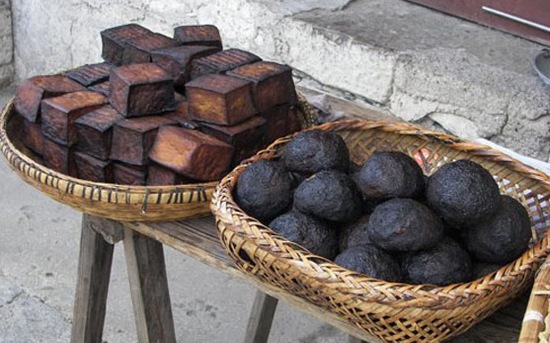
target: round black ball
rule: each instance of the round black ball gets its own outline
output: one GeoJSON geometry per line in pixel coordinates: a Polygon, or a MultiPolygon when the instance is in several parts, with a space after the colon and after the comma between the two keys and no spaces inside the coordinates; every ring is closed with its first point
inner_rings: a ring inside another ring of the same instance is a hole
{"type": "Polygon", "coordinates": [[[282,159],[287,169],[295,172],[312,174],[322,170],[336,169],[347,172],[349,165],[349,152],[345,143],[341,136],[335,133],[318,130],[300,132],[286,145],[282,155],[282,159]]]}
{"type": "Polygon", "coordinates": [[[451,225],[457,227],[465,227],[473,225],[479,221],[492,215],[496,210],[499,205],[500,199],[499,187],[489,172],[480,165],[474,162],[466,160],[460,160],[442,166],[439,170],[430,177],[427,185],[426,196],[429,206],[447,222],[451,225]]]}
{"type": "Polygon", "coordinates": [[[491,263],[504,264],[512,261],[519,257],[523,252],[527,250],[529,242],[531,238],[531,228],[529,216],[524,207],[515,199],[505,195],[501,195],[500,205],[494,214],[489,218],[468,229],[465,235],[466,236],[465,245],[472,255],[478,260],[491,263]]]}
{"type": "Polygon", "coordinates": [[[262,160],[248,165],[239,177],[237,182],[235,194],[237,203],[248,214],[258,219],[263,222],[267,222],[286,210],[290,205],[292,201],[292,196],[293,182],[287,171],[281,163],[274,161],[262,160]]]}
{"type": "Polygon", "coordinates": [[[314,254],[330,259],[334,258],[337,253],[338,239],[338,235],[337,231],[332,229],[327,223],[321,220],[297,211],[290,211],[277,217],[269,223],[269,227],[289,240],[302,246],[314,254]]]}
{"type": "Polygon", "coordinates": [[[343,251],[349,248],[354,246],[368,244],[372,244],[372,243],[369,237],[367,227],[370,215],[366,214],[361,217],[356,221],[342,225],[339,229],[339,251],[343,251]]]}
{"type": "Polygon", "coordinates": [[[370,216],[368,227],[369,236],[372,242],[385,250],[399,252],[412,251],[428,249],[434,246],[443,238],[444,232],[444,227],[441,221],[427,206],[413,199],[395,198],[378,205],[370,216]]]}
{"type": "Polygon", "coordinates": [[[351,247],[340,253],[335,259],[335,263],[342,267],[364,274],[370,277],[387,281],[394,282],[401,281],[401,269],[398,263],[391,255],[379,248],[373,245],[365,244],[351,247]]]}
{"type": "Polygon", "coordinates": [[[296,189],[294,193],[294,206],[302,212],[309,213],[324,219],[339,222],[349,222],[357,220],[360,216],[362,211],[362,200],[359,192],[351,178],[342,172],[335,170],[329,170],[316,173],[301,183],[296,189]]]}

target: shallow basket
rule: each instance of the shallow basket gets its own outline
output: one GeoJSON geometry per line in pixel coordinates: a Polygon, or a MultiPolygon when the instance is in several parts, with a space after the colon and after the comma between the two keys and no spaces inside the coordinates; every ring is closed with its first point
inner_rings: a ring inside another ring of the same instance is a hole
{"type": "Polygon", "coordinates": [[[325,124],[315,128],[339,133],[347,143],[352,161],[361,163],[376,151],[400,150],[419,161],[425,173],[429,176],[445,163],[460,159],[473,160],[488,169],[498,182],[501,192],[519,200],[528,211],[532,224],[533,240],[531,246],[521,257],[489,275],[471,282],[438,287],[431,285],[413,285],[387,282],[370,278],[343,268],[328,260],[312,254],[300,246],[287,240],[245,213],[234,201],[232,193],[239,176],[252,161],[278,158],[292,136],[282,138],[244,163],[238,166],[221,181],[213,195],[211,206],[222,243],[239,268],[263,282],[273,285],[338,314],[364,331],[366,335],[387,342],[439,342],[460,334],[510,301],[531,284],[535,272],[550,250],[546,233],[550,225],[548,209],[550,194],[550,181],[549,177],[491,148],[459,139],[453,136],[423,129],[409,124],[351,120],[325,124]]]}
{"type": "MultiPolygon", "coordinates": [[[[12,98],[2,111],[0,118],[0,148],[11,169],[15,171],[20,178],[43,193],[60,202],[88,214],[121,221],[167,221],[210,215],[209,205],[213,191],[218,182],[211,182],[164,186],[135,186],[93,182],[68,176],[45,167],[21,142],[22,124],[16,115],[12,98]]],[[[301,128],[313,126],[317,117],[316,109],[307,103],[300,95],[297,107],[301,128]]]]}

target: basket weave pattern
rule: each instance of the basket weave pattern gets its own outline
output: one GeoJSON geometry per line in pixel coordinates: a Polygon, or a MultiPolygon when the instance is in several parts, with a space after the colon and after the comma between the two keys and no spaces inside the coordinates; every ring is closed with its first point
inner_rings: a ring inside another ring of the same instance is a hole
{"type": "MultiPolygon", "coordinates": [[[[469,159],[481,164],[495,177],[501,192],[517,199],[526,207],[532,221],[533,239],[531,247],[517,260],[482,278],[471,282],[439,287],[428,285],[412,285],[376,280],[340,267],[332,262],[310,253],[302,247],[287,240],[242,211],[231,196],[239,175],[246,169],[247,163],[241,164],[223,179],[214,193],[211,208],[215,215],[221,241],[239,268],[264,282],[274,285],[339,314],[360,328],[386,342],[438,342],[460,334],[504,305],[529,286],[539,265],[550,252],[546,232],[550,225],[548,206],[550,195],[550,179],[545,175],[493,149],[459,139],[453,136],[426,130],[409,124],[373,122],[354,120],[324,124],[318,128],[339,133],[347,143],[353,162],[362,163],[375,151],[399,150],[420,160],[425,174],[430,175],[442,165],[457,159],[469,159]]],[[[292,135],[278,140],[248,161],[277,158],[292,135]]]]}
{"type": "MultiPolygon", "coordinates": [[[[13,98],[4,108],[0,117],[1,124],[0,131],[0,149],[11,169],[15,171],[21,179],[55,200],[70,206],[80,211],[93,215],[110,219],[125,221],[168,221],[210,215],[209,204],[217,182],[210,182],[181,185],[159,186],[133,186],[93,182],[68,176],[50,169],[41,164],[37,158],[31,158],[32,154],[21,143],[22,126],[14,112],[13,98]]],[[[301,128],[313,126],[317,117],[317,111],[307,103],[303,97],[299,95],[299,102],[297,107],[301,128]]]]}

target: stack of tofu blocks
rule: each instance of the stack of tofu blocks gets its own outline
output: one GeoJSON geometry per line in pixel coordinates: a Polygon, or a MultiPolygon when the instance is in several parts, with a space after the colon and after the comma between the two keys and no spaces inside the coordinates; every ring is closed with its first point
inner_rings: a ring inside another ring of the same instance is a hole
{"type": "Polygon", "coordinates": [[[218,29],[211,25],[180,26],[175,28],[173,39],[136,24],[128,24],[107,29],[101,32],[103,62],[85,65],[60,74],[35,76],[24,81],[18,88],[14,102],[15,108],[22,122],[24,144],[45,166],[64,174],[95,182],[105,182],[129,185],[167,185],[218,180],[234,166],[280,137],[285,136],[300,129],[295,106],[297,99],[290,66],[262,60],[253,53],[237,49],[223,49],[218,29]]]}

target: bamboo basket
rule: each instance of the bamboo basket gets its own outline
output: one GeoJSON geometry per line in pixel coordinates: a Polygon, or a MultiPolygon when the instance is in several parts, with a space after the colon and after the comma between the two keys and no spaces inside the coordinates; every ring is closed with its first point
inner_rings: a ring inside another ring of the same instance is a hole
{"type": "Polygon", "coordinates": [[[550,196],[550,177],[496,150],[446,134],[426,130],[410,124],[349,120],[320,125],[318,129],[336,132],[344,138],[350,151],[350,158],[360,164],[375,151],[399,150],[417,159],[421,164],[425,174],[430,175],[442,165],[457,159],[469,159],[481,164],[495,177],[501,192],[519,200],[528,211],[532,224],[532,241],[530,247],[521,257],[489,275],[470,282],[439,287],[431,285],[411,285],[374,279],[340,267],[333,262],[312,254],[300,246],[287,240],[242,211],[232,197],[232,192],[240,175],[252,161],[278,158],[292,136],[281,138],[235,169],[222,179],[213,196],[211,208],[215,216],[221,242],[240,269],[264,282],[306,299],[339,315],[362,330],[366,336],[376,337],[385,342],[440,342],[460,334],[510,301],[531,285],[536,270],[550,251],[546,232],[550,225],[548,207],[550,196]]]}
{"type": "Polygon", "coordinates": [[[548,299],[550,296],[550,258],[547,258],[538,271],[536,275],[534,285],[532,289],[526,311],[524,317],[519,339],[519,343],[550,343],[550,320],[549,311],[550,303],[548,299]]]}
{"type": "MultiPolygon", "coordinates": [[[[0,149],[12,170],[24,181],[55,200],[72,207],[77,210],[99,217],[123,221],[169,221],[210,215],[209,205],[214,189],[218,182],[212,182],[163,186],[132,186],[93,182],[68,176],[50,169],[41,164],[39,159],[23,146],[20,137],[23,131],[19,118],[15,113],[12,98],[2,111],[0,118],[1,125],[0,132],[0,149]]],[[[315,124],[318,113],[316,109],[307,103],[300,94],[296,109],[299,116],[301,128],[309,127],[315,124]]]]}

